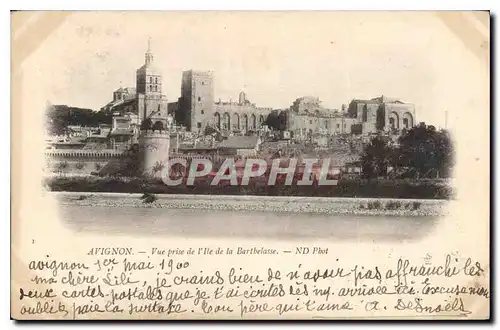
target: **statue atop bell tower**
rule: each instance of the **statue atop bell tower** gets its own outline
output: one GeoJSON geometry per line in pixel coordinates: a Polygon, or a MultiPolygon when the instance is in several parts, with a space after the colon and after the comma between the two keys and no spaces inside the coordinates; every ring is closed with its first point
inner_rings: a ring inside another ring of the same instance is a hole
{"type": "Polygon", "coordinates": [[[146,64],[150,64],[152,63],[154,58],[151,49],[151,38],[148,38],[148,48],[145,54],[145,62],[146,64]]]}

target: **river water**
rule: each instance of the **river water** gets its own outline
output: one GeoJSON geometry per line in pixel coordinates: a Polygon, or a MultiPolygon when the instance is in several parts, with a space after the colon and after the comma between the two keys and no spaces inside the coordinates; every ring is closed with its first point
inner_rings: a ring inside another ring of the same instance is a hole
{"type": "Polygon", "coordinates": [[[82,234],[89,233],[99,233],[109,235],[151,235],[202,238],[256,238],[274,240],[288,240],[305,239],[324,240],[397,241],[401,242],[419,240],[432,231],[439,220],[437,217],[419,216],[412,217],[390,216],[354,215],[331,215],[304,213],[242,212],[231,212],[227,211],[209,212],[205,210],[152,208],[82,206],[69,205],[60,205],[61,216],[66,226],[82,234]]]}

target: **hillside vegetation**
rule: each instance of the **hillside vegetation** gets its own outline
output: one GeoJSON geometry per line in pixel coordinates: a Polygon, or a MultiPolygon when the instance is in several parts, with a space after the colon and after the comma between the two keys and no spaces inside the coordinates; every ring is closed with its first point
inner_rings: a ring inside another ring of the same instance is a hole
{"type": "Polygon", "coordinates": [[[96,111],[89,109],[75,107],[64,105],[50,105],[46,111],[46,127],[49,134],[56,135],[67,134],[67,127],[71,125],[89,127],[95,127],[101,124],[112,124],[112,113],[101,111],[96,111]]]}

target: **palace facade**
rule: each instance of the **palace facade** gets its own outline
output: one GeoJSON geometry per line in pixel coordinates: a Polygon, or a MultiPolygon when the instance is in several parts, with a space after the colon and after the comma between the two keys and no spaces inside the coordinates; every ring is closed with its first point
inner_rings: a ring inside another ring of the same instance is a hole
{"type": "Polygon", "coordinates": [[[262,127],[267,117],[272,110],[270,107],[259,107],[248,100],[244,92],[240,92],[238,101],[215,101],[214,94],[214,73],[210,71],[198,71],[191,70],[183,72],[181,86],[181,96],[179,100],[176,118],[178,123],[185,126],[192,132],[202,132],[209,126],[219,129],[222,133],[237,132],[245,134],[251,131],[256,131],[262,127]]]}
{"type": "Polygon", "coordinates": [[[316,134],[332,135],[339,134],[345,134],[366,135],[378,132],[387,132],[404,129],[409,129],[415,125],[415,106],[409,103],[405,103],[396,99],[390,99],[384,96],[379,97],[368,100],[361,100],[355,99],[350,102],[349,106],[343,105],[341,110],[329,109],[324,108],[317,97],[306,97],[298,98],[286,112],[286,129],[290,131],[295,138],[302,137],[309,137],[316,134]]]}
{"type": "MultiPolygon", "coordinates": [[[[101,109],[115,114],[121,118],[113,122],[121,125],[113,125],[111,135],[116,136],[116,141],[124,141],[128,139],[123,134],[129,136],[132,129],[125,129],[127,119],[131,125],[138,125],[145,119],[149,118],[156,127],[166,127],[171,125],[171,115],[175,118],[175,124],[183,126],[189,131],[202,136],[208,126],[214,128],[224,135],[238,134],[251,135],[263,128],[269,115],[275,110],[269,107],[260,107],[250,101],[244,92],[240,93],[237,101],[228,101],[216,100],[214,94],[214,72],[189,70],[182,73],[181,88],[181,95],[177,102],[168,103],[166,96],[162,92],[162,75],[155,64],[150,42],[148,42],[148,48],[145,54],[145,62],[136,72],[136,87],[121,88],[113,92],[113,99],[101,109]]],[[[354,99],[348,105],[342,105],[341,110],[324,108],[318,97],[306,96],[296,99],[288,109],[279,112],[283,128],[290,132],[291,137],[298,140],[317,135],[354,134],[370,134],[376,132],[413,128],[416,122],[415,105],[382,96],[367,100],[354,99]]]]}

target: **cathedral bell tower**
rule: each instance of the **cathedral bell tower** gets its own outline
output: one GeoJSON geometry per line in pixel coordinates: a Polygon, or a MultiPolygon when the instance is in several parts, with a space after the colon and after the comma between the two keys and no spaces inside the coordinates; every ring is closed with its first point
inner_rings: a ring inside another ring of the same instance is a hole
{"type": "Polygon", "coordinates": [[[136,85],[138,104],[138,114],[141,121],[149,117],[153,122],[160,121],[164,123],[168,115],[167,106],[167,99],[162,93],[162,75],[155,65],[153,52],[151,46],[151,38],[148,41],[148,47],[145,56],[145,63],[136,71],[136,85]]]}
{"type": "Polygon", "coordinates": [[[154,65],[154,56],[151,49],[151,41],[149,38],[148,43],[148,48],[145,54],[145,62],[143,66],[137,70],[137,78],[136,82],[137,92],[147,95],[161,95],[162,89],[162,77],[159,71],[154,65]]]}

